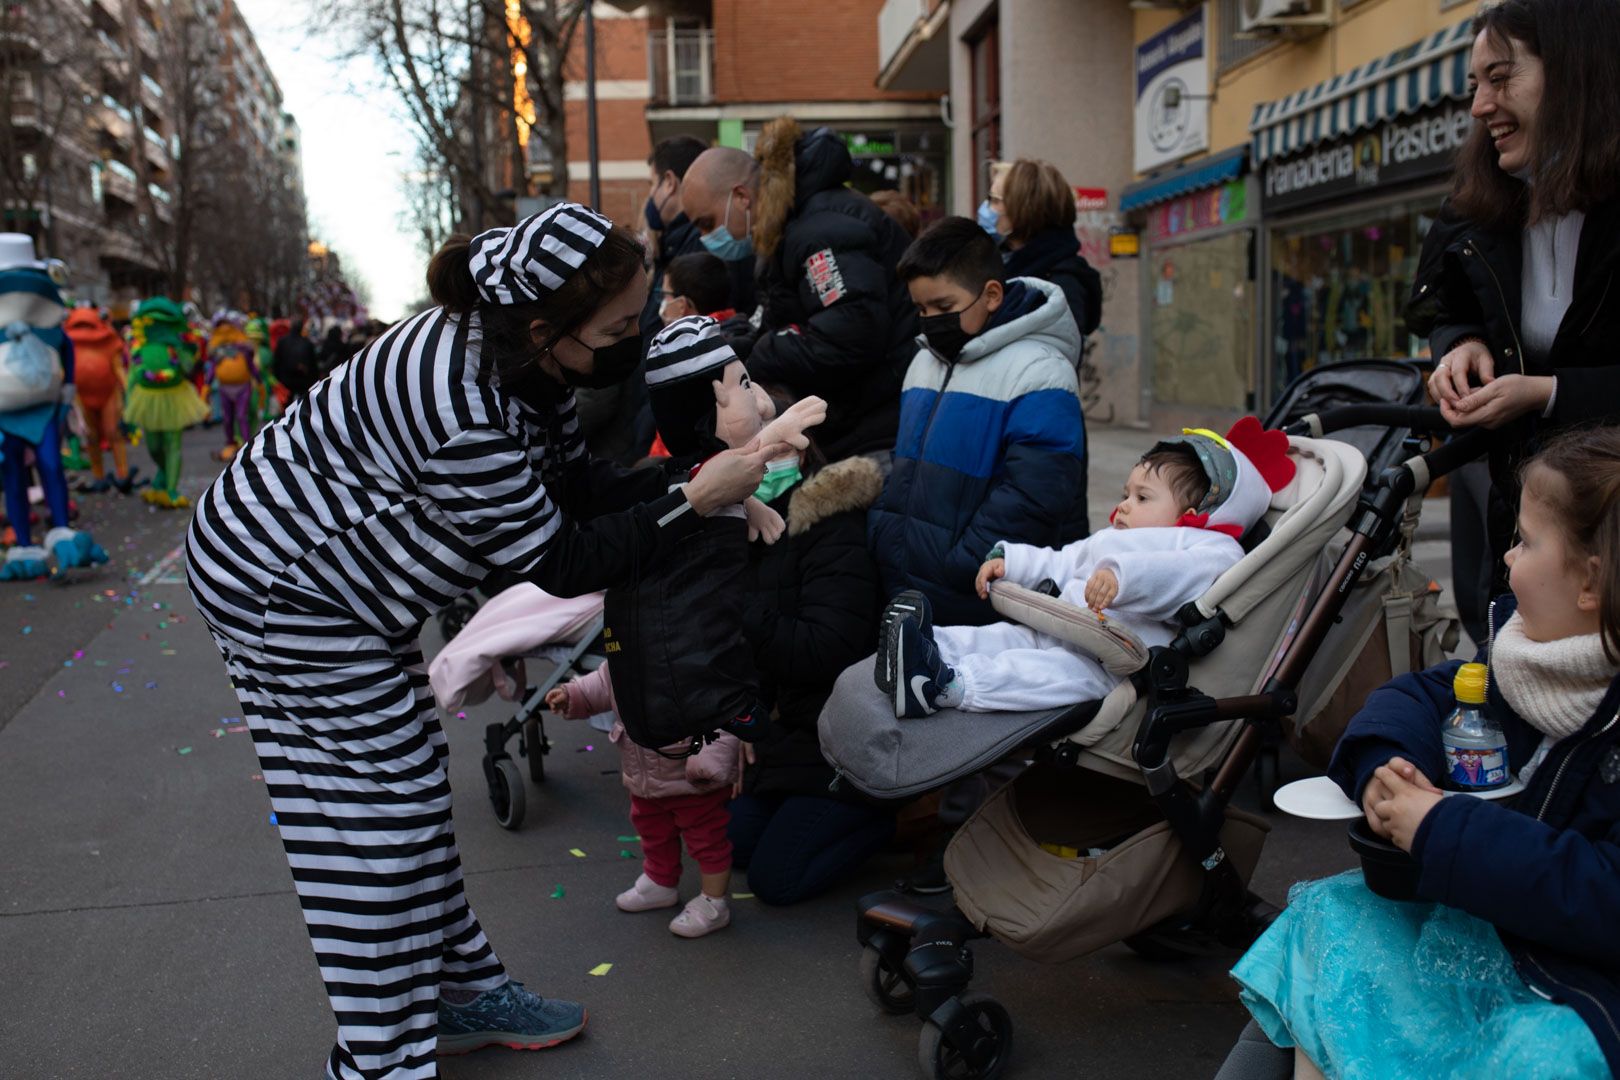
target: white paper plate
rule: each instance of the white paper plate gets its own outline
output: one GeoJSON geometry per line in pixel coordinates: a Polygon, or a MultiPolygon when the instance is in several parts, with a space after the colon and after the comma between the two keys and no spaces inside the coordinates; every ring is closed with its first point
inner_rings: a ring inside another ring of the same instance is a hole
{"type": "Polygon", "coordinates": [[[1277,808],[1291,815],[1312,820],[1350,820],[1361,816],[1361,809],[1341,791],[1337,784],[1324,775],[1291,782],[1279,788],[1275,794],[1274,801],[1277,808]]]}
{"type": "MultiPolygon", "coordinates": [[[[1291,782],[1278,789],[1273,800],[1277,808],[1293,816],[1314,820],[1349,820],[1362,816],[1361,808],[1343,794],[1336,783],[1324,775],[1291,782]]],[[[1524,789],[1524,785],[1515,778],[1509,785],[1482,793],[1444,792],[1446,796],[1462,794],[1493,800],[1515,795],[1524,789]]]]}

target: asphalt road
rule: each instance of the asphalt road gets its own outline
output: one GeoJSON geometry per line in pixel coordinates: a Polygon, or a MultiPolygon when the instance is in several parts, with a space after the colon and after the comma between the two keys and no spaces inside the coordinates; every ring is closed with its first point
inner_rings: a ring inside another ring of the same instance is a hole
{"type": "MultiPolygon", "coordinates": [[[[9,586],[0,596],[0,1077],[308,1078],[318,1076],[334,1030],[251,749],[217,653],[192,608],[173,558],[189,515],[151,511],[137,501],[87,497],[83,519],[115,556],[110,568],[69,585],[9,586]]],[[[479,765],[482,724],[504,716],[499,704],[448,721],[467,893],[511,972],[542,993],[585,1000],[592,1020],[582,1039],[535,1055],[493,1050],[444,1061],[445,1077],[871,1078],[916,1076],[917,1020],[879,1016],[858,988],[853,900],[907,871],[907,853],[883,855],[833,894],[789,910],[736,899],[732,928],[699,942],[672,937],[665,913],[625,916],[611,902],[638,870],[614,755],[601,735],[582,724],[552,723],[546,783],[529,788],[529,823],[518,833],[500,829],[491,814],[479,765]]],[[[1013,1077],[1211,1077],[1247,1018],[1221,959],[1169,965],[1141,960],[1119,945],[1077,962],[1049,967],[1023,960],[993,941],[976,944],[976,987],[1000,998],[1017,1025],[1013,1077]]],[[[1277,817],[1254,885],[1280,902],[1290,883],[1350,866],[1341,826],[1277,817]]],[[[1100,510],[1149,435],[1107,428],[1093,432],[1092,490],[1100,510]]],[[[187,452],[191,495],[210,479],[212,435],[195,436],[187,452]]]]}

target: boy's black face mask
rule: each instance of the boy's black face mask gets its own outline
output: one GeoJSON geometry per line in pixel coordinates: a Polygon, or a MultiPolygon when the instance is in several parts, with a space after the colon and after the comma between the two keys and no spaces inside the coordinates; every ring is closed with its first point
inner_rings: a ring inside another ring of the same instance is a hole
{"type": "Polygon", "coordinates": [[[961,310],[930,316],[922,316],[919,320],[920,328],[931,349],[947,362],[955,362],[965,345],[976,335],[964,330],[961,324],[962,315],[980,302],[986,294],[982,291],[974,301],[961,310]]]}

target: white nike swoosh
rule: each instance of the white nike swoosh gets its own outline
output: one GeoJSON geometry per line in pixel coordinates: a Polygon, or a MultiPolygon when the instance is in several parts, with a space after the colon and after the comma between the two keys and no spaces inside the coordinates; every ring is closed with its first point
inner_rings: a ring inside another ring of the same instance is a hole
{"type": "Polygon", "coordinates": [[[924,688],[932,681],[925,675],[912,676],[911,683],[911,690],[918,702],[922,703],[925,709],[929,707],[924,688]]]}

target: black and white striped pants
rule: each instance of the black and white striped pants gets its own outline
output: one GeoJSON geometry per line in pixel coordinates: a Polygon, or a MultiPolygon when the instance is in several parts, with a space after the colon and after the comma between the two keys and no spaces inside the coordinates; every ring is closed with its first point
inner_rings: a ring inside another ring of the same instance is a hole
{"type": "Polygon", "coordinates": [[[440,985],[483,991],[502,985],[508,978],[465,898],[452,821],[446,739],[436,716],[420,651],[399,652],[393,659],[317,665],[253,651],[215,635],[250,728],[323,980],[338,1023],[338,1039],[328,1061],[328,1075],[338,1080],[436,1077],[435,1045],[440,985]]]}

